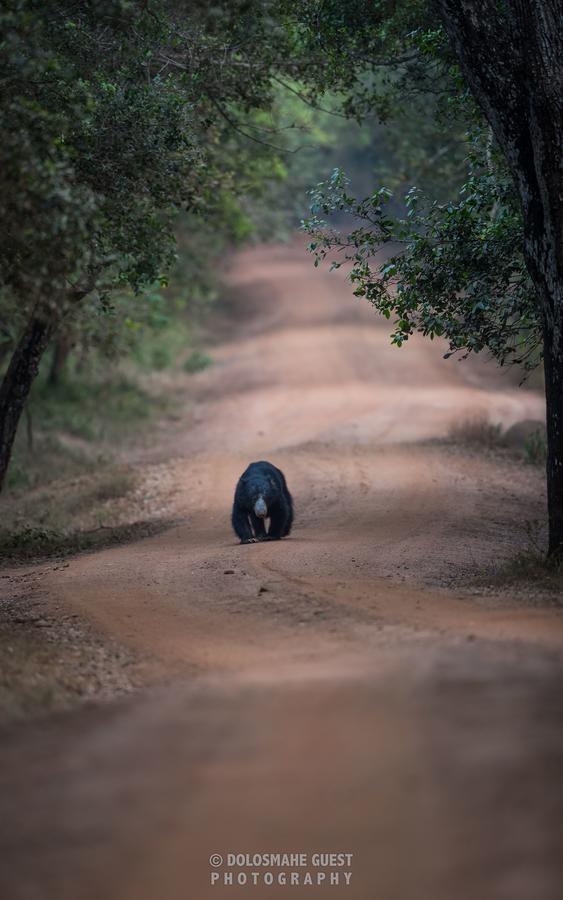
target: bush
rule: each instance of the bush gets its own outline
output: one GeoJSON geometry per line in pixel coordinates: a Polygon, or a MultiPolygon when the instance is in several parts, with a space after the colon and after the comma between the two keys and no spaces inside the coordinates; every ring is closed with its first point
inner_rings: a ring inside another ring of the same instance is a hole
{"type": "Polygon", "coordinates": [[[500,424],[493,424],[484,416],[477,416],[452,425],[449,431],[449,438],[454,442],[461,445],[491,449],[502,446],[502,430],[500,424]]]}
{"type": "Polygon", "coordinates": [[[547,444],[546,435],[539,430],[530,435],[524,443],[525,460],[531,464],[540,465],[545,465],[547,458],[547,444]]]}
{"type": "Polygon", "coordinates": [[[194,374],[207,368],[212,364],[212,358],[208,355],[197,350],[192,350],[183,365],[184,371],[190,374],[194,374]]]}

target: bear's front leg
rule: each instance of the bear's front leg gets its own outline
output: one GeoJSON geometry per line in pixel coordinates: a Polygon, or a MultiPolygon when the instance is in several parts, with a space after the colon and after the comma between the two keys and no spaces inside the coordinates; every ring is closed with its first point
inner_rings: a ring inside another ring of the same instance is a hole
{"type": "Polygon", "coordinates": [[[287,529],[289,514],[287,509],[281,504],[279,504],[270,510],[270,526],[267,538],[269,540],[279,540],[287,534],[287,529]]]}
{"type": "Polygon", "coordinates": [[[245,511],[235,507],[233,510],[232,521],[233,527],[242,544],[257,542],[252,531],[248,515],[245,511]]]}

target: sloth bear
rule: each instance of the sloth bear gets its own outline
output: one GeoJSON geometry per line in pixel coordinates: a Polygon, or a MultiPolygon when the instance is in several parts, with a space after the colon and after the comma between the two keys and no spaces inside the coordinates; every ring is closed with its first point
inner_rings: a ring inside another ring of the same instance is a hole
{"type": "Polygon", "coordinates": [[[265,460],[250,464],[240,478],[236,488],[232,513],[232,525],[242,544],[267,540],[277,540],[289,534],[293,520],[293,504],[284,476],[280,469],[265,460]],[[270,522],[266,532],[265,522],[269,518],[270,522]]]}

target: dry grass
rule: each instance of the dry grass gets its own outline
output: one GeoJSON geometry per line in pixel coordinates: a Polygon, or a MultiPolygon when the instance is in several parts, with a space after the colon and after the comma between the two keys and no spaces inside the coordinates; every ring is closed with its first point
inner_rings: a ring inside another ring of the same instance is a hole
{"type": "Polygon", "coordinates": [[[518,554],[501,564],[495,572],[483,578],[483,584],[494,589],[505,589],[509,587],[515,590],[529,600],[531,596],[535,596],[540,605],[548,605],[563,606],[563,567],[560,561],[548,560],[544,554],[532,548],[518,554]]]}
{"type": "Polygon", "coordinates": [[[540,605],[563,605],[563,559],[547,558],[546,551],[547,543],[546,522],[537,520],[524,522],[523,527],[526,536],[525,547],[510,558],[500,563],[493,569],[478,579],[478,583],[486,587],[503,591],[510,588],[516,597],[521,596],[528,602],[532,599],[540,605]]]}
{"type": "Polygon", "coordinates": [[[39,487],[10,492],[3,498],[2,523],[0,527],[0,552],[3,564],[75,553],[142,538],[158,532],[173,523],[170,501],[174,487],[174,476],[161,466],[143,467],[138,469],[122,464],[106,465],[99,470],[76,476],[62,477],[39,487]]]}
{"type": "Polygon", "coordinates": [[[539,422],[536,430],[525,429],[527,422],[516,423],[512,428],[505,432],[499,423],[492,423],[486,416],[476,416],[452,425],[448,433],[448,442],[463,448],[476,451],[497,452],[509,453],[512,457],[533,465],[545,465],[547,449],[546,443],[545,430],[539,422]],[[512,435],[513,430],[520,426],[524,426],[522,433],[518,435],[512,435]]]}
{"type": "Polygon", "coordinates": [[[484,416],[477,416],[452,425],[448,433],[448,439],[452,442],[465,447],[480,448],[491,450],[503,447],[502,438],[502,429],[501,425],[492,423],[484,416]]]}

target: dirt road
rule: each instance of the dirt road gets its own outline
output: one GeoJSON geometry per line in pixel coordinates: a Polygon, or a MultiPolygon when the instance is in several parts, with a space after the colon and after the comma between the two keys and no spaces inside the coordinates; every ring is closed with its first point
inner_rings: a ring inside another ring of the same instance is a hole
{"type": "Polygon", "coordinates": [[[225,324],[213,367],[193,378],[187,419],[137,459],[166,461],[178,479],[175,513],[183,524],[155,538],[83,557],[41,577],[42,591],[146,657],[147,674],[161,681],[127,701],[79,710],[5,734],[0,752],[2,900],[202,900],[213,897],[334,897],[367,900],[553,900],[562,896],[561,814],[563,799],[563,611],[531,605],[506,593],[491,596],[473,591],[475,574],[524,546],[523,520],[543,515],[540,476],[517,462],[455,451],[437,441],[453,423],[483,413],[503,425],[543,415],[539,396],[510,386],[492,368],[443,361],[440,348],[421,340],[398,352],[388,346],[388,327],[350,294],[339,274],[315,271],[299,246],[250,249],[237,257],[229,276],[237,317],[225,324]],[[249,460],[267,458],[284,469],[297,506],[294,533],[282,543],[237,546],[230,530],[229,509],[236,479],[249,460]],[[306,864],[228,866],[230,853],[303,852],[306,864]],[[316,865],[315,851],[353,854],[333,869],[316,865]],[[220,854],[223,864],[210,866],[210,854],[220,854]]]}

